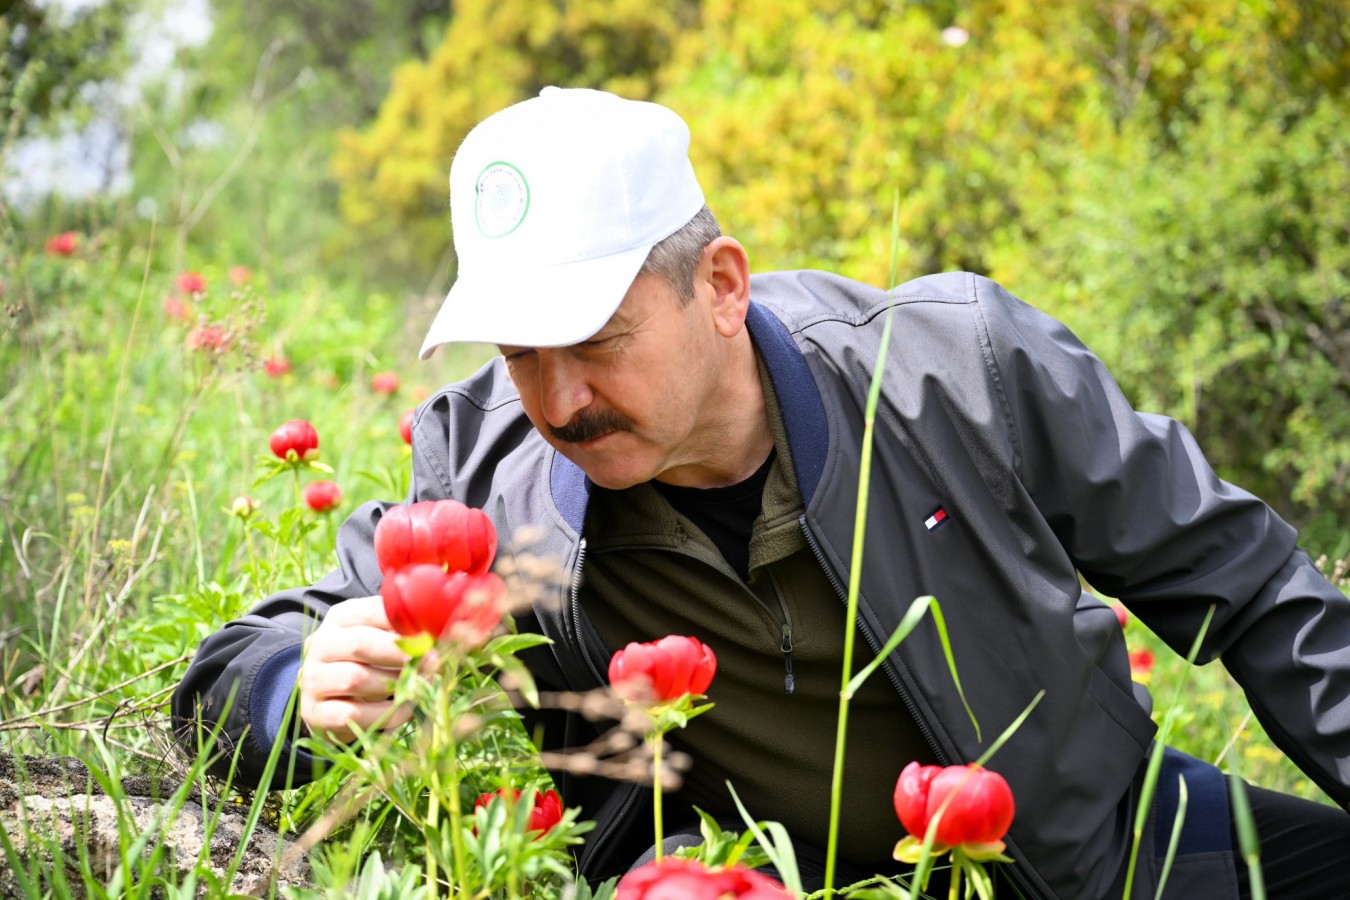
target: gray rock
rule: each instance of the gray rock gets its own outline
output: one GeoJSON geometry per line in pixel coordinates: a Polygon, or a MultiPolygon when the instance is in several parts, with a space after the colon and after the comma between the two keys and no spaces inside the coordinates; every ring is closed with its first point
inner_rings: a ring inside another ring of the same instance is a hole
{"type": "MultiPolygon", "coordinates": [[[[70,758],[24,759],[21,766],[11,757],[0,753],[0,826],[15,848],[29,879],[35,874],[50,887],[56,865],[64,866],[66,881],[79,897],[83,888],[82,857],[93,879],[106,886],[116,879],[124,860],[122,845],[149,834],[139,858],[148,860],[157,849],[163,854],[156,868],[158,876],[178,885],[196,868],[199,873],[196,895],[219,894],[243,837],[248,809],[221,811],[205,809],[195,789],[178,809],[170,802],[178,785],[160,779],[128,778],[121,783],[123,799],[110,798],[82,764],[70,758]],[[209,871],[217,883],[213,891],[210,878],[200,877],[202,871],[209,871]]],[[[259,822],[252,833],[227,889],[232,894],[267,896],[275,876],[275,888],[308,886],[309,869],[301,854],[285,852],[291,845],[259,822]]],[[[24,897],[20,877],[13,871],[5,854],[0,853],[0,898],[24,897]]],[[[140,867],[134,861],[120,877],[136,878],[140,867]]]]}

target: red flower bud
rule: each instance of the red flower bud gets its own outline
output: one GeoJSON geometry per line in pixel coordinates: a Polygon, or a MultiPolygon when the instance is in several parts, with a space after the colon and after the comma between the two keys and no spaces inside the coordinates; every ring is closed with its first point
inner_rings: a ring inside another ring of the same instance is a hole
{"type": "Polygon", "coordinates": [[[1126,626],[1130,617],[1128,610],[1122,605],[1117,604],[1112,606],[1119,623],[1122,628],[1126,626]]]}
{"type": "Polygon", "coordinates": [[[629,644],[612,656],[608,671],[610,682],[615,692],[626,699],[641,702],[659,702],[676,699],[685,694],[705,694],[716,670],[716,657],[711,649],[695,638],[683,636],[666,636],[654,642],[629,644]]]}
{"type": "Polygon", "coordinates": [[[177,281],[178,290],[183,293],[189,295],[205,293],[207,289],[207,284],[205,278],[201,274],[193,272],[184,272],[178,276],[177,281]]]}
{"type": "Polygon", "coordinates": [[[917,839],[923,840],[933,817],[942,809],[935,836],[935,844],[947,847],[969,844],[990,844],[1001,841],[1011,824],[1014,813],[1013,795],[1005,779],[997,773],[975,765],[946,766],[924,766],[912,761],[899,775],[894,794],[895,811],[905,829],[917,839]],[[942,808],[950,795],[952,799],[942,808]]]}
{"type": "Polygon", "coordinates": [[[249,283],[252,278],[252,272],[247,266],[241,265],[234,265],[228,271],[228,278],[231,283],[235,285],[243,285],[249,283]]]}
{"type": "MultiPolygon", "coordinates": [[[[561,821],[564,809],[560,795],[554,790],[550,789],[542,793],[536,791],[533,805],[527,825],[527,831],[536,831],[541,833],[536,839],[561,821]]],[[[520,796],[520,792],[514,788],[505,787],[480,795],[475,802],[475,809],[486,806],[496,798],[500,797],[512,803],[516,802],[520,796]]]]}
{"type": "Polygon", "coordinates": [[[48,239],[45,245],[47,255],[71,256],[76,252],[78,245],[78,234],[73,231],[67,231],[54,236],[48,239]]]}
{"type": "Polygon", "coordinates": [[[242,494],[234,499],[229,512],[242,520],[246,520],[252,517],[257,510],[259,505],[255,499],[242,494]]]}
{"type": "Polygon", "coordinates": [[[342,500],[342,493],[339,487],[335,482],[327,480],[318,480],[305,485],[302,492],[303,501],[315,512],[323,513],[339,506],[342,500]]]}
{"type": "Polygon", "coordinates": [[[305,419],[288,421],[274,431],[269,440],[269,447],[276,456],[286,461],[308,460],[318,457],[319,438],[312,424],[305,419]]]}
{"type": "Polygon", "coordinates": [[[414,564],[385,575],[381,588],[385,612],[394,631],[407,637],[427,634],[468,647],[480,646],[500,621],[506,593],[504,582],[494,574],[472,575],[461,572],[447,572],[436,564],[414,564]]]}
{"type": "Polygon", "coordinates": [[[399,378],[397,373],[390,371],[373,374],[371,381],[371,387],[377,393],[391,395],[397,392],[399,388],[399,378]]]}
{"type": "Polygon", "coordinates": [[[497,548],[496,530],[486,513],[453,500],[421,502],[394,508],[385,513],[375,529],[374,542],[377,561],[382,572],[386,574],[415,563],[427,563],[437,565],[449,571],[461,571],[476,575],[487,573],[497,548]]]}
{"type": "Polygon", "coordinates": [[[412,442],[411,430],[415,409],[409,409],[401,418],[399,422],[399,431],[404,442],[411,446],[412,442]]]}
{"type": "Polygon", "coordinates": [[[617,885],[616,900],[726,900],[731,897],[746,900],[781,900],[788,896],[786,889],[774,879],[755,871],[737,866],[712,870],[697,860],[667,857],[628,872],[617,885]]]}
{"type": "Polygon", "coordinates": [[[263,364],[263,370],[269,377],[278,378],[290,373],[292,368],[290,363],[284,357],[278,356],[266,358],[263,364]]]}
{"type": "Polygon", "coordinates": [[[1132,674],[1138,676],[1148,675],[1156,662],[1156,655],[1146,647],[1130,652],[1128,657],[1132,674]]]}

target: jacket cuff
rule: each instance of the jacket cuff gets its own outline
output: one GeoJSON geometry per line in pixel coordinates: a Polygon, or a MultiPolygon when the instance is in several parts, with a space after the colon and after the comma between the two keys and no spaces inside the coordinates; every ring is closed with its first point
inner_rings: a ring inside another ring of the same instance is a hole
{"type": "MultiPolygon", "coordinates": [[[[296,688],[301,662],[302,644],[296,644],[273,655],[260,666],[255,677],[249,699],[250,717],[255,725],[254,740],[264,760],[270,754],[285,724],[286,712],[296,688]]],[[[312,754],[305,750],[293,750],[298,764],[307,768],[313,760],[312,754]]],[[[298,698],[293,716],[298,717],[298,698]]]]}

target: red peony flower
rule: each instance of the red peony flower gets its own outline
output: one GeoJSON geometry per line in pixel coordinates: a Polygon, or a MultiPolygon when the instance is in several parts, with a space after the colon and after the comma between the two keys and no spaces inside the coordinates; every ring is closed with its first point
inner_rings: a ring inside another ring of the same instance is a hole
{"type": "Polygon", "coordinates": [[[405,443],[411,446],[412,442],[412,437],[411,430],[415,409],[409,409],[401,418],[399,422],[399,431],[402,438],[405,443]]]}
{"type": "Polygon", "coordinates": [[[305,419],[288,421],[274,431],[269,439],[269,447],[277,457],[291,462],[314,459],[318,457],[319,438],[312,424],[305,419]]]}
{"type": "Polygon", "coordinates": [[[342,498],[342,493],[339,487],[335,482],[327,480],[321,480],[307,483],[302,492],[303,501],[314,511],[320,513],[328,512],[341,504],[342,498]]]}
{"type": "Polygon", "coordinates": [[[48,255],[70,256],[74,254],[78,247],[78,234],[73,231],[66,231],[48,239],[45,245],[45,250],[48,255]]]}
{"type": "Polygon", "coordinates": [[[393,508],[384,514],[375,530],[374,545],[379,567],[385,575],[413,564],[423,563],[435,565],[452,572],[460,571],[479,576],[487,572],[493,560],[497,545],[495,528],[486,513],[453,500],[421,502],[393,508]]]}
{"type": "Polygon", "coordinates": [[[177,277],[177,286],[180,292],[184,294],[189,295],[205,293],[207,289],[207,284],[205,279],[201,274],[193,272],[184,272],[177,277]]]}
{"type": "Polygon", "coordinates": [[[617,885],[616,900],[726,900],[731,897],[746,900],[781,900],[788,895],[786,889],[774,879],[755,871],[737,866],[712,870],[697,860],[667,857],[628,872],[617,885]]]}
{"type": "Polygon", "coordinates": [[[975,765],[941,766],[924,766],[912,761],[899,775],[894,794],[894,806],[901,823],[910,834],[922,842],[933,817],[942,809],[934,840],[939,849],[963,845],[988,845],[1000,843],[1011,824],[1014,813],[1013,795],[1005,779],[997,773],[975,765]],[[951,800],[942,808],[950,794],[951,800]]]}
{"type": "Polygon", "coordinates": [[[266,358],[263,363],[263,370],[269,377],[278,378],[290,373],[292,369],[291,365],[284,357],[278,356],[266,358]]]}
{"type": "Polygon", "coordinates": [[[1139,676],[1148,675],[1156,662],[1155,654],[1146,647],[1129,652],[1129,662],[1132,674],[1139,676]]]}
{"type": "Polygon", "coordinates": [[[408,637],[428,634],[437,639],[448,640],[466,647],[481,645],[500,621],[506,593],[504,582],[493,573],[474,575],[460,571],[447,573],[439,564],[417,563],[385,574],[380,591],[386,614],[394,631],[408,637]]]}
{"type": "Polygon", "coordinates": [[[641,702],[674,700],[686,694],[705,694],[716,670],[716,659],[712,650],[694,637],[666,636],[654,642],[629,644],[612,656],[608,671],[610,682],[615,692],[626,699],[641,702]]]}
{"type": "Polygon", "coordinates": [[[234,265],[228,271],[228,280],[235,285],[244,285],[248,283],[252,280],[252,272],[247,266],[241,265],[234,265]]]}
{"type": "MultiPolygon", "coordinates": [[[[554,790],[550,789],[542,793],[535,791],[534,803],[527,825],[527,831],[546,832],[561,821],[564,809],[560,795],[554,790]]],[[[520,792],[514,788],[505,787],[480,795],[475,802],[475,809],[486,806],[497,797],[501,797],[512,803],[516,802],[520,796],[520,792]]]]}
{"type": "Polygon", "coordinates": [[[371,387],[377,393],[387,395],[391,395],[397,392],[399,388],[399,376],[394,372],[390,371],[375,373],[371,379],[371,387]]]}
{"type": "Polygon", "coordinates": [[[190,350],[202,352],[222,352],[229,348],[231,341],[231,336],[222,326],[214,324],[203,324],[194,329],[187,335],[186,344],[190,350]]]}

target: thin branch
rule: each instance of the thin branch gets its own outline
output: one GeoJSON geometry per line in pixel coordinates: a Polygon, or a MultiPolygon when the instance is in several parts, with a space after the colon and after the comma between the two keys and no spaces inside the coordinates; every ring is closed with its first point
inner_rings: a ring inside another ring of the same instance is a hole
{"type": "Polygon", "coordinates": [[[260,61],[252,95],[255,106],[244,140],[237,152],[217,178],[204,192],[191,212],[184,218],[179,227],[180,240],[202,219],[213,202],[233,178],[249,155],[259,136],[263,122],[270,108],[298,91],[305,75],[304,69],[287,87],[269,97],[262,96],[266,73],[276,55],[285,43],[279,38],[268,47],[260,61]]]}
{"type": "Polygon", "coordinates": [[[95,701],[108,696],[166,669],[179,665],[189,660],[195,655],[195,651],[191,651],[174,659],[156,666],[146,672],[138,674],[98,693],[68,703],[31,712],[0,723],[0,731],[17,723],[66,711],[95,701]]]}

